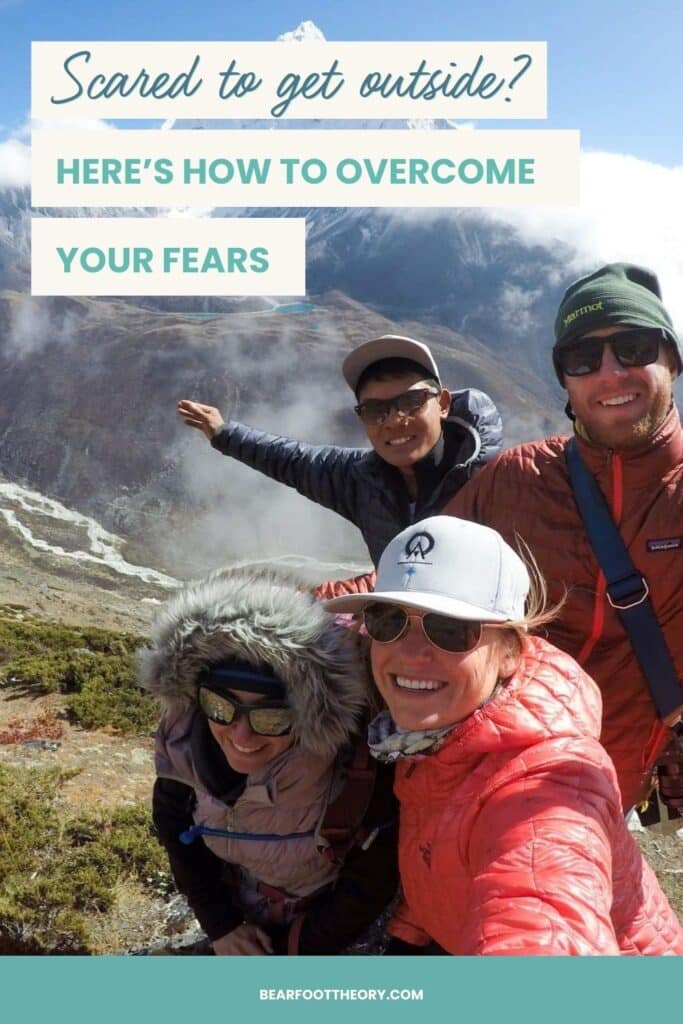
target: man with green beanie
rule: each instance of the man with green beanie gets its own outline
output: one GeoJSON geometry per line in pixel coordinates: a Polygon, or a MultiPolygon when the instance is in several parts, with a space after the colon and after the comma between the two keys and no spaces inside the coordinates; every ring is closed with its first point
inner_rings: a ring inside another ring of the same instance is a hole
{"type": "MultiPolygon", "coordinates": [[[[683,367],[679,340],[663,303],[657,277],[647,269],[615,262],[571,284],[563,297],[555,324],[554,367],[568,394],[567,412],[574,424],[575,447],[599,488],[636,569],[643,578],[679,680],[683,675],[683,432],[672,394],[672,383],[683,367]]],[[[444,511],[494,527],[513,545],[519,537],[527,544],[548,584],[551,599],[564,604],[548,630],[551,641],[574,657],[599,685],[603,696],[603,742],[616,766],[625,810],[645,800],[652,788],[655,763],[675,741],[670,725],[660,720],[629,638],[607,593],[606,581],[596,559],[574,497],[566,457],[568,438],[562,435],[508,449],[462,489],[444,511]]],[[[674,805],[683,792],[670,794],[674,805]]]]}
{"type": "Polygon", "coordinates": [[[573,284],[566,292],[556,318],[553,360],[558,379],[567,390],[577,430],[583,430],[592,442],[615,448],[638,446],[653,433],[664,419],[672,404],[671,380],[682,370],[680,347],[669,315],[662,303],[658,280],[649,270],[628,264],[610,264],[573,284]],[[628,370],[642,369],[641,391],[627,402],[621,393],[628,370]],[[601,362],[605,348],[603,337],[613,338],[606,348],[615,358],[603,366],[601,362]],[[653,364],[662,366],[660,371],[644,369],[653,364]],[[610,385],[603,396],[605,379],[610,385]],[[614,367],[619,380],[615,383],[614,367]]]}

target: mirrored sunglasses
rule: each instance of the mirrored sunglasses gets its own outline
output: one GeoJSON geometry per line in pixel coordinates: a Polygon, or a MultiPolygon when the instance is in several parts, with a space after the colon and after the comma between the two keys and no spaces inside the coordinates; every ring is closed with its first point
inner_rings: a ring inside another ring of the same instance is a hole
{"type": "Polygon", "coordinates": [[[398,605],[379,603],[367,605],[363,612],[363,621],[368,634],[374,640],[382,644],[387,644],[397,641],[408,631],[410,617],[420,617],[423,632],[428,641],[436,647],[449,653],[459,653],[473,650],[480,642],[482,629],[481,623],[451,617],[433,612],[409,611],[398,605]]]}
{"type": "Polygon", "coordinates": [[[382,425],[389,417],[394,409],[406,416],[413,414],[423,407],[429,399],[440,395],[440,389],[433,387],[425,387],[404,392],[389,399],[367,399],[354,407],[356,413],[365,425],[382,425]]]}
{"type": "Polygon", "coordinates": [[[246,714],[252,731],[258,735],[269,736],[280,736],[290,732],[293,724],[292,710],[283,702],[270,702],[254,705],[245,705],[224,694],[220,695],[204,687],[199,687],[199,705],[206,717],[217,724],[231,725],[239,714],[246,714]]]}
{"type": "Polygon", "coordinates": [[[658,359],[660,342],[666,338],[664,332],[657,329],[637,329],[624,331],[604,337],[589,337],[572,342],[556,351],[557,360],[561,370],[566,375],[572,377],[584,376],[598,371],[601,366],[605,344],[609,344],[614,355],[621,366],[625,368],[649,365],[658,359]]]}

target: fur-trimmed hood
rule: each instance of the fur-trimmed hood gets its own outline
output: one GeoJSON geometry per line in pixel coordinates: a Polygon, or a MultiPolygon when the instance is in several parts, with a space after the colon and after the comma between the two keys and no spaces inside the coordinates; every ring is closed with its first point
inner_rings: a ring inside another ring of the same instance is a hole
{"type": "Polygon", "coordinates": [[[335,755],[358,726],[368,696],[365,666],[356,634],[337,624],[313,599],[307,587],[292,576],[273,571],[218,570],[200,582],[185,585],[165,606],[153,627],[150,646],[137,652],[138,682],[170,708],[190,707],[197,699],[199,673],[207,667],[233,657],[257,665],[268,664],[285,684],[288,701],[294,712],[293,734],[303,747],[320,756],[335,755]]]}

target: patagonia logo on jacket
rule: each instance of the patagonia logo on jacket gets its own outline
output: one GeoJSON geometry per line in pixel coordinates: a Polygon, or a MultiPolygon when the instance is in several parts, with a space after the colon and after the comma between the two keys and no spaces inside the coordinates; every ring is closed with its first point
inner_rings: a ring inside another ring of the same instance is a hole
{"type": "Polygon", "coordinates": [[[683,538],[679,536],[680,537],[665,538],[648,540],[646,543],[647,552],[667,551],[680,548],[683,544],[683,538]]]}

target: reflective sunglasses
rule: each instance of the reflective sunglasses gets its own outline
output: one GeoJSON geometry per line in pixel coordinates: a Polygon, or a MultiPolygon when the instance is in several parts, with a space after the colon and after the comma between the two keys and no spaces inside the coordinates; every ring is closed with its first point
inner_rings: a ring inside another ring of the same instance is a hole
{"type": "Polygon", "coordinates": [[[258,735],[275,737],[290,733],[293,723],[292,710],[283,702],[269,702],[257,705],[243,704],[226,695],[220,695],[204,687],[199,687],[199,705],[206,717],[217,724],[229,725],[234,722],[238,714],[246,714],[252,731],[258,735]]]}
{"type": "Polygon", "coordinates": [[[410,618],[416,616],[420,618],[423,632],[428,641],[437,648],[450,653],[459,653],[473,650],[478,644],[481,638],[482,627],[480,622],[467,621],[432,612],[408,611],[401,606],[381,603],[372,603],[363,610],[363,619],[368,635],[378,643],[387,644],[397,641],[407,632],[410,618]]]}
{"type": "Polygon", "coordinates": [[[601,366],[605,344],[609,344],[615,357],[621,366],[625,368],[643,366],[654,363],[658,359],[660,342],[666,337],[663,331],[656,329],[636,329],[620,332],[604,337],[589,337],[578,340],[556,350],[556,358],[562,373],[571,377],[582,377],[598,371],[601,366]]]}
{"type": "Polygon", "coordinates": [[[381,425],[387,421],[392,411],[396,410],[406,416],[412,415],[425,405],[428,400],[440,394],[440,389],[433,387],[426,387],[407,391],[389,399],[367,399],[354,407],[356,413],[365,425],[381,425]]]}

